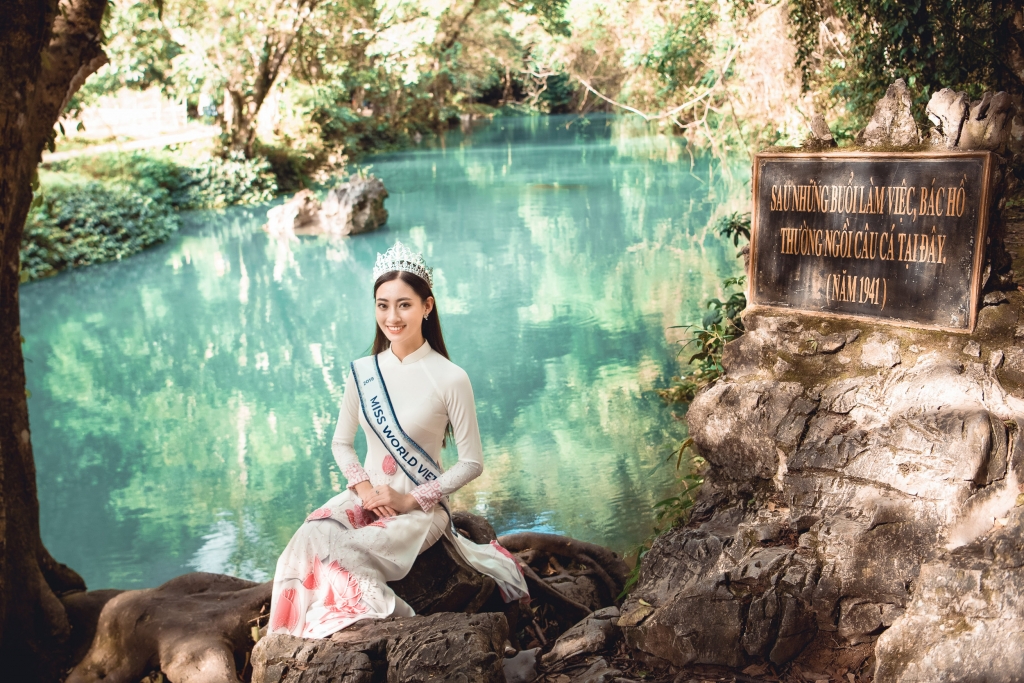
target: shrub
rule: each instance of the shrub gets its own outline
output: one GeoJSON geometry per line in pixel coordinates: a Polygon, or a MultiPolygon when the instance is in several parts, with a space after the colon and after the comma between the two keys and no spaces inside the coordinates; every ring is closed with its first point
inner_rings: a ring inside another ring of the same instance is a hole
{"type": "Polygon", "coordinates": [[[52,275],[64,269],[123,258],[168,238],[179,226],[179,220],[169,204],[122,184],[104,184],[92,182],[80,185],[60,185],[48,188],[39,204],[29,214],[21,247],[21,281],[25,282],[52,275]]]}
{"type": "Polygon", "coordinates": [[[278,191],[277,182],[270,164],[266,159],[224,159],[217,157],[209,157],[188,169],[188,181],[171,195],[171,201],[178,208],[212,208],[238,204],[257,204],[271,201],[278,191]]]}

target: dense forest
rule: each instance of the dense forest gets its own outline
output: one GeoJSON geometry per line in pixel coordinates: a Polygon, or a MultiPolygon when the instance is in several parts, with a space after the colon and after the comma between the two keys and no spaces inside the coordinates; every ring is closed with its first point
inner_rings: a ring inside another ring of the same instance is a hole
{"type": "Polygon", "coordinates": [[[1020,91],[1024,60],[1015,40],[1022,27],[1013,1],[921,0],[897,4],[888,0],[609,0],[469,0],[417,2],[402,0],[172,0],[157,3],[111,0],[104,18],[105,49],[110,62],[87,82],[68,110],[120,88],[158,88],[172,99],[186,99],[193,114],[210,116],[223,127],[224,150],[237,154],[269,156],[278,168],[286,161],[307,172],[365,152],[403,145],[469,117],[532,112],[577,113],[605,110],[640,113],[700,147],[725,152],[801,139],[810,114],[825,113],[841,141],[863,127],[874,101],[895,78],[904,78],[922,103],[943,86],[978,95],[985,89],[1020,91]]]}

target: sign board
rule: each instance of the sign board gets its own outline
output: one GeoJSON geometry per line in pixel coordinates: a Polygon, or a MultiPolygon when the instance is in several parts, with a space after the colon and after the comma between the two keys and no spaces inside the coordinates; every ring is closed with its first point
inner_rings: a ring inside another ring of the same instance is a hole
{"type": "Polygon", "coordinates": [[[976,321],[988,215],[991,157],[989,152],[897,153],[830,152],[822,153],[767,153],[755,155],[749,297],[751,305],[776,307],[810,313],[869,318],[885,322],[964,332],[972,331],[976,321]]]}

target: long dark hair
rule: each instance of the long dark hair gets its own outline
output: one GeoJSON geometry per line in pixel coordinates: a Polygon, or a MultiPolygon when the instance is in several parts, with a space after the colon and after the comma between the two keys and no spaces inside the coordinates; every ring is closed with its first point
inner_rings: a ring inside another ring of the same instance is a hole
{"type": "MultiPolygon", "coordinates": [[[[424,302],[429,297],[434,297],[434,306],[429,316],[422,324],[422,334],[433,350],[450,360],[443,337],[438,311],[437,300],[427,282],[415,274],[405,271],[391,271],[380,276],[374,284],[373,291],[374,299],[379,288],[384,283],[398,279],[408,284],[424,302]]],[[[390,342],[377,324],[371,354],[376,355],[390,347],[390,342]]]]}

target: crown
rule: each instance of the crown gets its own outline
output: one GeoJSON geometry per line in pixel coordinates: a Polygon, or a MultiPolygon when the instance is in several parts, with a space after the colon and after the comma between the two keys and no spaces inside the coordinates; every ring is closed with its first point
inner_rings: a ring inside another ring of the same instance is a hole
{"type": "Polygon", "coordinates": [[[378,253],[375,265],[373,269],[373,278],[375,282],[383,274],[394,271],[402,271],[409,272],[423,279],[432,289],[432,273],[433,269],[426,266],[421,253],[413,252],[399,241],[396,240],[395,244],[383,254],[378,253]]]}

